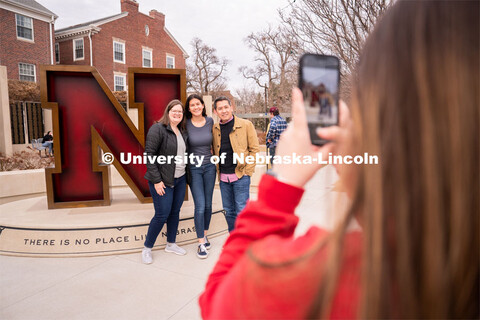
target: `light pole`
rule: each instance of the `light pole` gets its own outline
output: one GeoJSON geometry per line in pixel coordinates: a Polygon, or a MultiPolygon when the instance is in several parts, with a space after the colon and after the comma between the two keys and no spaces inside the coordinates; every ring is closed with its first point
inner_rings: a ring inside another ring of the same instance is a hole
{"type": "MultiPolygon", "coordinates": [[[[264,87],[265,89],[265,115],[269,114],[268,113],[268,95],[267,84],[266,82],[264,87]]],[[[268,133],[266,132],[267,130],[268,125],[267,122],[267,117],[265,117],[265,133],[268,133]]]]}

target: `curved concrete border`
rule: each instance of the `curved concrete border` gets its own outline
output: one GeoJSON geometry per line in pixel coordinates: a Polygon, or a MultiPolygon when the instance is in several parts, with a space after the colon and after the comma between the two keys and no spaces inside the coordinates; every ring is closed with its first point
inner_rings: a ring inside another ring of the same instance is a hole
{"type": "MultiPolygon", "coordinates": [[[[51,257],[62,257],[83,256],[106,255],[137,252],[142,250],[148,228],[148,223],[136,225],[122,225],[107,227],[77,228],[60,228],[56,229],[46,228],[31,228],[4,226],[0,226],[0,254],[20,256],[51,257]]],[[[177,244],[181,245],[197,241],[193,217],[181,219],[177,233],[177,244]]],[[[210,237],[214,237],[227,232],[223,211],[218,211],[213,214],[209,232],[210,237]]],[[[154,249],[164,248],[166,244],[166,227],[160,234],[155,244],[154,249]]]]}
{"type": "MultiPolygon", "coordinates": [[[[132,191],[128,188],[112,188],[113,199],[111,206],[76,208],[49,210],[45,196],[36,197],[7,203],[0,205],[0,254],[22,256],[49,257],[61,257],[107,255],[140,251],[143,246],[149,223],[154,214],[153,205],[139,203],[132,191]]],[[[193,200],[184,201],[180,214],[180,222],[177,233],[177,243],[181,245],[197,241],[193,218],[194,208],[193,200]]],[[[214,211],[209,230],[209,235],[213,237],[227,232],[227,226],[222,209],[220,191],[214,189],[213,204],[214,211]]],[[[156,249],[164,247],[166,243],[165,228],[159,236],[155,245],[156,249]]]]}

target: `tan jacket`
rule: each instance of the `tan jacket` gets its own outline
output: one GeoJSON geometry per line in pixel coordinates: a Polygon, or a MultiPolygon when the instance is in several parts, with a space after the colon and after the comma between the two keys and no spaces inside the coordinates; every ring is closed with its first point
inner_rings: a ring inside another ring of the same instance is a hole
{"type": "MultiPolygon", "coordinates": [[[[251,156],[255,157],[257,152],[259,151],[259,144],[257,135],[253,123],[250,121],[239,118],[234,115],[234,125],[229,135],[233,151],[238,155],[244,154],[244,157],[251,156]]],[[[239,179],[245,175],[252,176],[255,168],[255,163],[251,164],[237,162],[235,173],[239,179]]],[[[219,123],[215,123],[213,127],[213,147],[214,155],[220,156],[219,155],[221,140],[221,132],[219,123]]],[[[220,174],[218,174],[218,178],[220,179],[220,174]]],[[[217,170],[219,170],[219,166],[217,166],[217,170]]]]}

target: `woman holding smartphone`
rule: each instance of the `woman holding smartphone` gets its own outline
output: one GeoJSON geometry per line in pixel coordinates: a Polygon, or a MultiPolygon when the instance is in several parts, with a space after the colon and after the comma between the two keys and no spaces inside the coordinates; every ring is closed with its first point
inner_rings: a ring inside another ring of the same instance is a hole
{"type": "Polygon", "coordinates": [[[208,257],[208,251],[211,245],[207,237],[209,227],[212,214],[212,202],[216,173],[216,166],[211,163],[213,136],[212,138],[213,119],[207,116],[203,99],[198,94],[192,94],[187,98],[186,105],[186,125],[188,133],[189,152],[195,156],[196,162],[188,164],[191,175],[191,179],[190,186],[195,206],[194,213],[194,220],[198,241],[197,257],[204,259],[208,257]]]}
{"type": "Polygon", "coordinates": [[[276,155],[316,156],[320,151],[325,157],[330,152],[339,156],[369,154],[379,156],[379,165],[339,165],[337,169],[345,192],[351,200],[348,212],[336,212],[342,220],[332,232],[314,226],[303,236],[293,237],[298,220],[294,212],[301,199],[305,185],[322,165],[278,163],[272,170],[276,176],[264,175],[258,187],[258,200],[250,202],[238,218],[236,227],[227,240],[218,262],[210,276],[200,302],[203,319],[310,319],[314,318],[361,319],[395,318],[478,319],[480,315],[479,193],[480,157],[479,127],[480,111],[479,77],[480,1],[396,1],[383,15],[364,45],[355,74],[350,104],[352,118],[345,104],[340,103],[340,124],[317,130],[320,138],[333,141],[319,148],[311,144],[301,90],[295,89],[292,94],[292,123],[282,135],[276,155]],[[354,218],[363,230],[349,232],[348,228],[354,218]]]}
{"type": "MultiPolygon", "coordinates": [[[[152,197],[155,213],[150,223],[147,234],[142,253],[142,259],[143,263],[149,264],[153,262],[151,251],[159,234],[166,222],[167,226],[167,244],[164,251],[181,255],[185,255],[186,251],[175,244],[179,220],[179,212],[184,200],[186,188],[185,163],[179,163],[172,161],[164,164],[152,163],[147,162],[147,171],[144,178],[147,179],[152,197]]],[[[184,128],[184,109],[182,103],[178,100],[172,100],[168,104],[162,118],[150,128],[146,139],[145,152],[150,156],[174,156],[180,156],[183,158],[186,152],[188,137],[184,128]]]]}

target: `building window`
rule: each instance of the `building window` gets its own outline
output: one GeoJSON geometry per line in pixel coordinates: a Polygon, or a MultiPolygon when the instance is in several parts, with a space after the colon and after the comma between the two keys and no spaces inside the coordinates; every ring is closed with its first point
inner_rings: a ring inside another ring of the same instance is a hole
{"type": "Polygon", "coordinates": [[[145,25],[145,33],[147,37],[149,34],[149,26],[147,25],[145,25]]]}
{"type": "Polygon", "coordinates": [[[123,43],[114,41],[113,43],[114,53],[114,62],[126,63],[125,62],[125,44],[123,43]]]}
{"type": "Polygon", "coordinates": [[[171,69],[175,68],[175,57],[171,55],[167,55],[166,58],[166,67],[169,68],[173,68],[171,69]]]}
{"type": "Polygon", "coordinates": [[[150,50],[144,49],[142,50],[143,62],[143,67],[146,67],[151,68],[152,66],[152,51],[150,50]]]}
{"type": "Polygon", "coordinates": [[[74,61],[77,60],[83,60],[84,58],[84,42],[83,38],[79,39],[75,39],[73,42],[74,50],[74,61]]]}
{"type": "Polygon", "coordinates": [[[126,79],[125,75],[114,75],[114,91],[125,91],[125,79],[126,79]]]}
{"type": "Polygon", "coordinates": [[[17,37],[19,38],[31,40],[33,41],[33,22],[32,18],[17,14],[16,15],[16,19],[17,37]]]}
{"type": "Polygon", "coordinates": [[[55,59],[56,63],[60,63],[60,58],[59,43],[55,43],[55,59]]]}
{"type": "Polygon", "coordinates": [[[35,69],[35,65],[31,64],[23,63],[19,63],[19,80],[25,81],[36,82],[35,69]]]}

